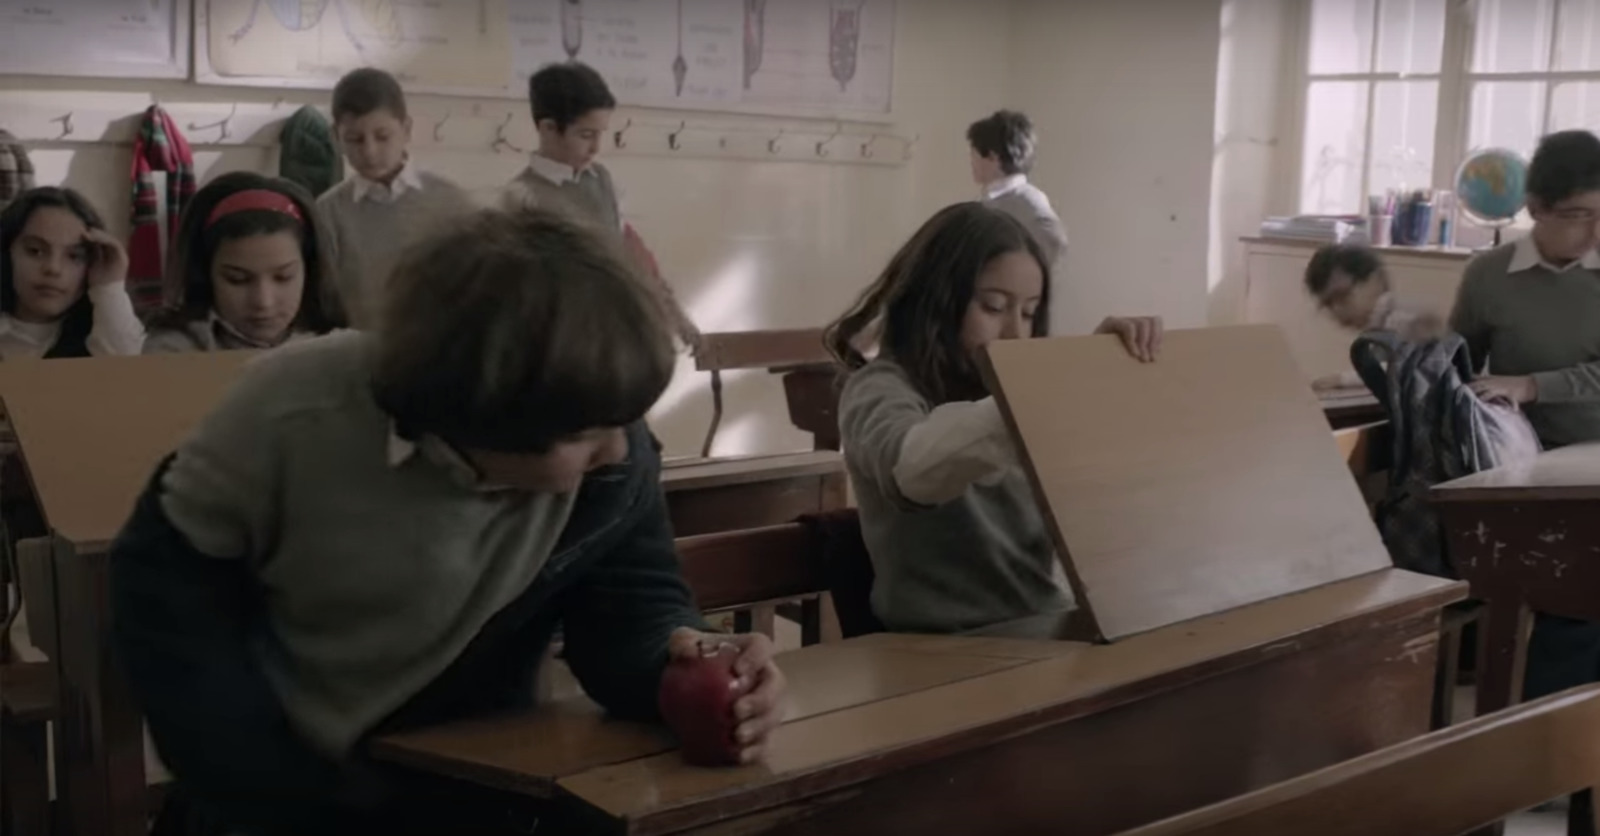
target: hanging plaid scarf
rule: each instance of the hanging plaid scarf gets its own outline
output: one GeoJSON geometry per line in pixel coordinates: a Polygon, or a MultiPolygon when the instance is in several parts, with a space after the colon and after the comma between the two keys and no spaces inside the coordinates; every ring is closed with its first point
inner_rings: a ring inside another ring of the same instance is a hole
{"type": "Polygon", "coordinates": [[[16,137],[4,130],[0,130],[0,207],[3,207],[23,192],[35,187],[34,170],[25,148],[16,137]]]}
{"type": "Polygon", "coordinates": [[[151,106],[140,125],[134,148],[132,174],[133,183],[132,230],[128,249],[130,264],[128,286],[136,311],[142,314],[163,308],[166,300],[163,290],[163,247],[176,235],[181,214],[196,191],[193,160],[187,143],[167,113],[157,106],[151,106]],[[166,218],[168,242],[161,241],[160,201],[154,172],[166,172],[166,218]]]}

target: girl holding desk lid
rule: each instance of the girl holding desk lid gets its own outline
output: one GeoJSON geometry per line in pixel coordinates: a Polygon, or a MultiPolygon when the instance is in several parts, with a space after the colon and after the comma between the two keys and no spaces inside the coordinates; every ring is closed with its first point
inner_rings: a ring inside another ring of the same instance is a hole
{"type": "Polygon", "coordinates": [[[182,289],[174,307],[154,317],[144,353],[159,353],[272,348],[297,339],[326,333],[347,325],[335,278],[334,239],[309,194],[293,182],[246,172],[224,174],[198,192],[185,212],[168,267],[168,287],[182,289]]]}
{"type": "MultiPolygon", "coordinates": [[[[1039,509],[1014,452],[998,408],[979,375],[974,355],[991,341],[1046,336],[1050,299],[1050,268],[1040,244],[1021,223],[1003,211],[977,203],[961,203],[938,212],[893,257],[881,276],[825,334],[829,350],[850,371],[838,407],[846,463],[859,505],[862,532],[874,566],[873,610],[890,630],[952,633],[1071,607],[1039,509]],[[862,331],[881,320],[877,358],[869,360],[858,346],[862,331]]],[[[1107,318],[1095,332],[1119,336],[1130,355],[1152,362],[1161,350],[1162,324],[1156,317],[1107,318]]]]}
{"type": "Polygon", "coordinates": [[[136,315],[125,285],[129,263],[125,248],[108,233],[98,213],[82,195],[70,189],[41,187],[22,193],[0,213],[0,359],[84,357],[139,354],[146,336],[136,315]]]}

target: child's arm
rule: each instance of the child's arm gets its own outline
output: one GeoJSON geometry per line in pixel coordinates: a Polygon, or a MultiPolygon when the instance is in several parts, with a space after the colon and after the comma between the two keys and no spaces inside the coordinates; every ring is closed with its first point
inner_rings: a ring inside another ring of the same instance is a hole
{"type": "Polygon", "coordinates": [[[91,230],[86,236],[93,248],[94,259],[87,275],[87,293],[92,309],[92,326],[86,341],[88,352],[94,356],[124,356],[141,354],[146,332],[135,311],[127,289],[128,256],[120,243],[101,230],[91,230]]]}
{"type": "Polygon", "coordinates": [[[899,373],[883,367],[869,367],[853,375],[840,401],[840,423],[846,454],[895,504],[910,508],[936,506],[959,497],[969,486],[993,481],[1015,464],[1016,458],[996,403],[991,397],[975,402],[951,402],[930,410],[899,373]]]}
{"type": "Polygon", "coordinates": [[[251,398],[248,377],[151,481],[111,551],[112,640],[165,763],[183,783],[225,815],[235,828],[312,834],[341,832],[330,798],[340,784],[338,767],[310,749],[291,727],[251,648],[251,627],[260,616],[263,595],[246,559],[252,548],[259,548],[277,491],[272,461],[275,445],[261,407],[251,398]]]}
{"type": "Polygon", "coordinates": [[[641,424],[629,428],[630,458],[644,472],[628,478],[644,479],[642,506],[627,517],[632,529],[578,583],[563,606],[566,660],[587,694],[613,714],[628,719],[655,719],[659,679],[667,661],[670,636],[680,627],[708,630],[680,573],[664,498],[659,486],[660,460],[648,432],[641,424]]]}

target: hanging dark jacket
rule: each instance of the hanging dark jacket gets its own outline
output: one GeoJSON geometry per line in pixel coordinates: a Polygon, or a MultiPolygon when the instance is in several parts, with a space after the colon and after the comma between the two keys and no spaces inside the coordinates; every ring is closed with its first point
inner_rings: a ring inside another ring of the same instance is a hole
{"type": "Polygon", "coordinates": [[[303,186],[313,195],[320,195],[344,179],[343,162],[332,129],[327,120],[316,108],[308,105],[300,108],[285,121],[279,140],[280,148],[279,176],[303,186]]]}
{"type": "Polygon", "coordinates": [[[1388,414],[1393,447],[1387,494],[1377,507],[1377,525],[1397,567],[1443,577],[1458,577],[1446,557],[1437,517],[1428,502],[1428,492],[1434,485],[1484,470],[1533,458],[1540,450],[1536,434],[1522,412],[1513,405],[1481,400],[1468,386],[1473,374],[1466,342],[1456,334],[1410,343],[1391,331],[1371,331],[1362,334],[1351,347],[1351,363],[1388,414]]]}

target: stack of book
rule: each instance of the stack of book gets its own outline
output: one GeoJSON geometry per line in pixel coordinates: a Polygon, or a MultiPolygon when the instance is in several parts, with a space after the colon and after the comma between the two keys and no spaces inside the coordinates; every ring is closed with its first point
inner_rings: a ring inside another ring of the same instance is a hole
{"type": "Polygon", "coordinates": [[[1269,217],[1261,223],[1261,236],[1267,238],[1277,238],[1337,243],[1353,239],[1367,240],[1367,223],[1365,217],[1354,215],[1301,215],[1285,217],[1269,217]]]}

